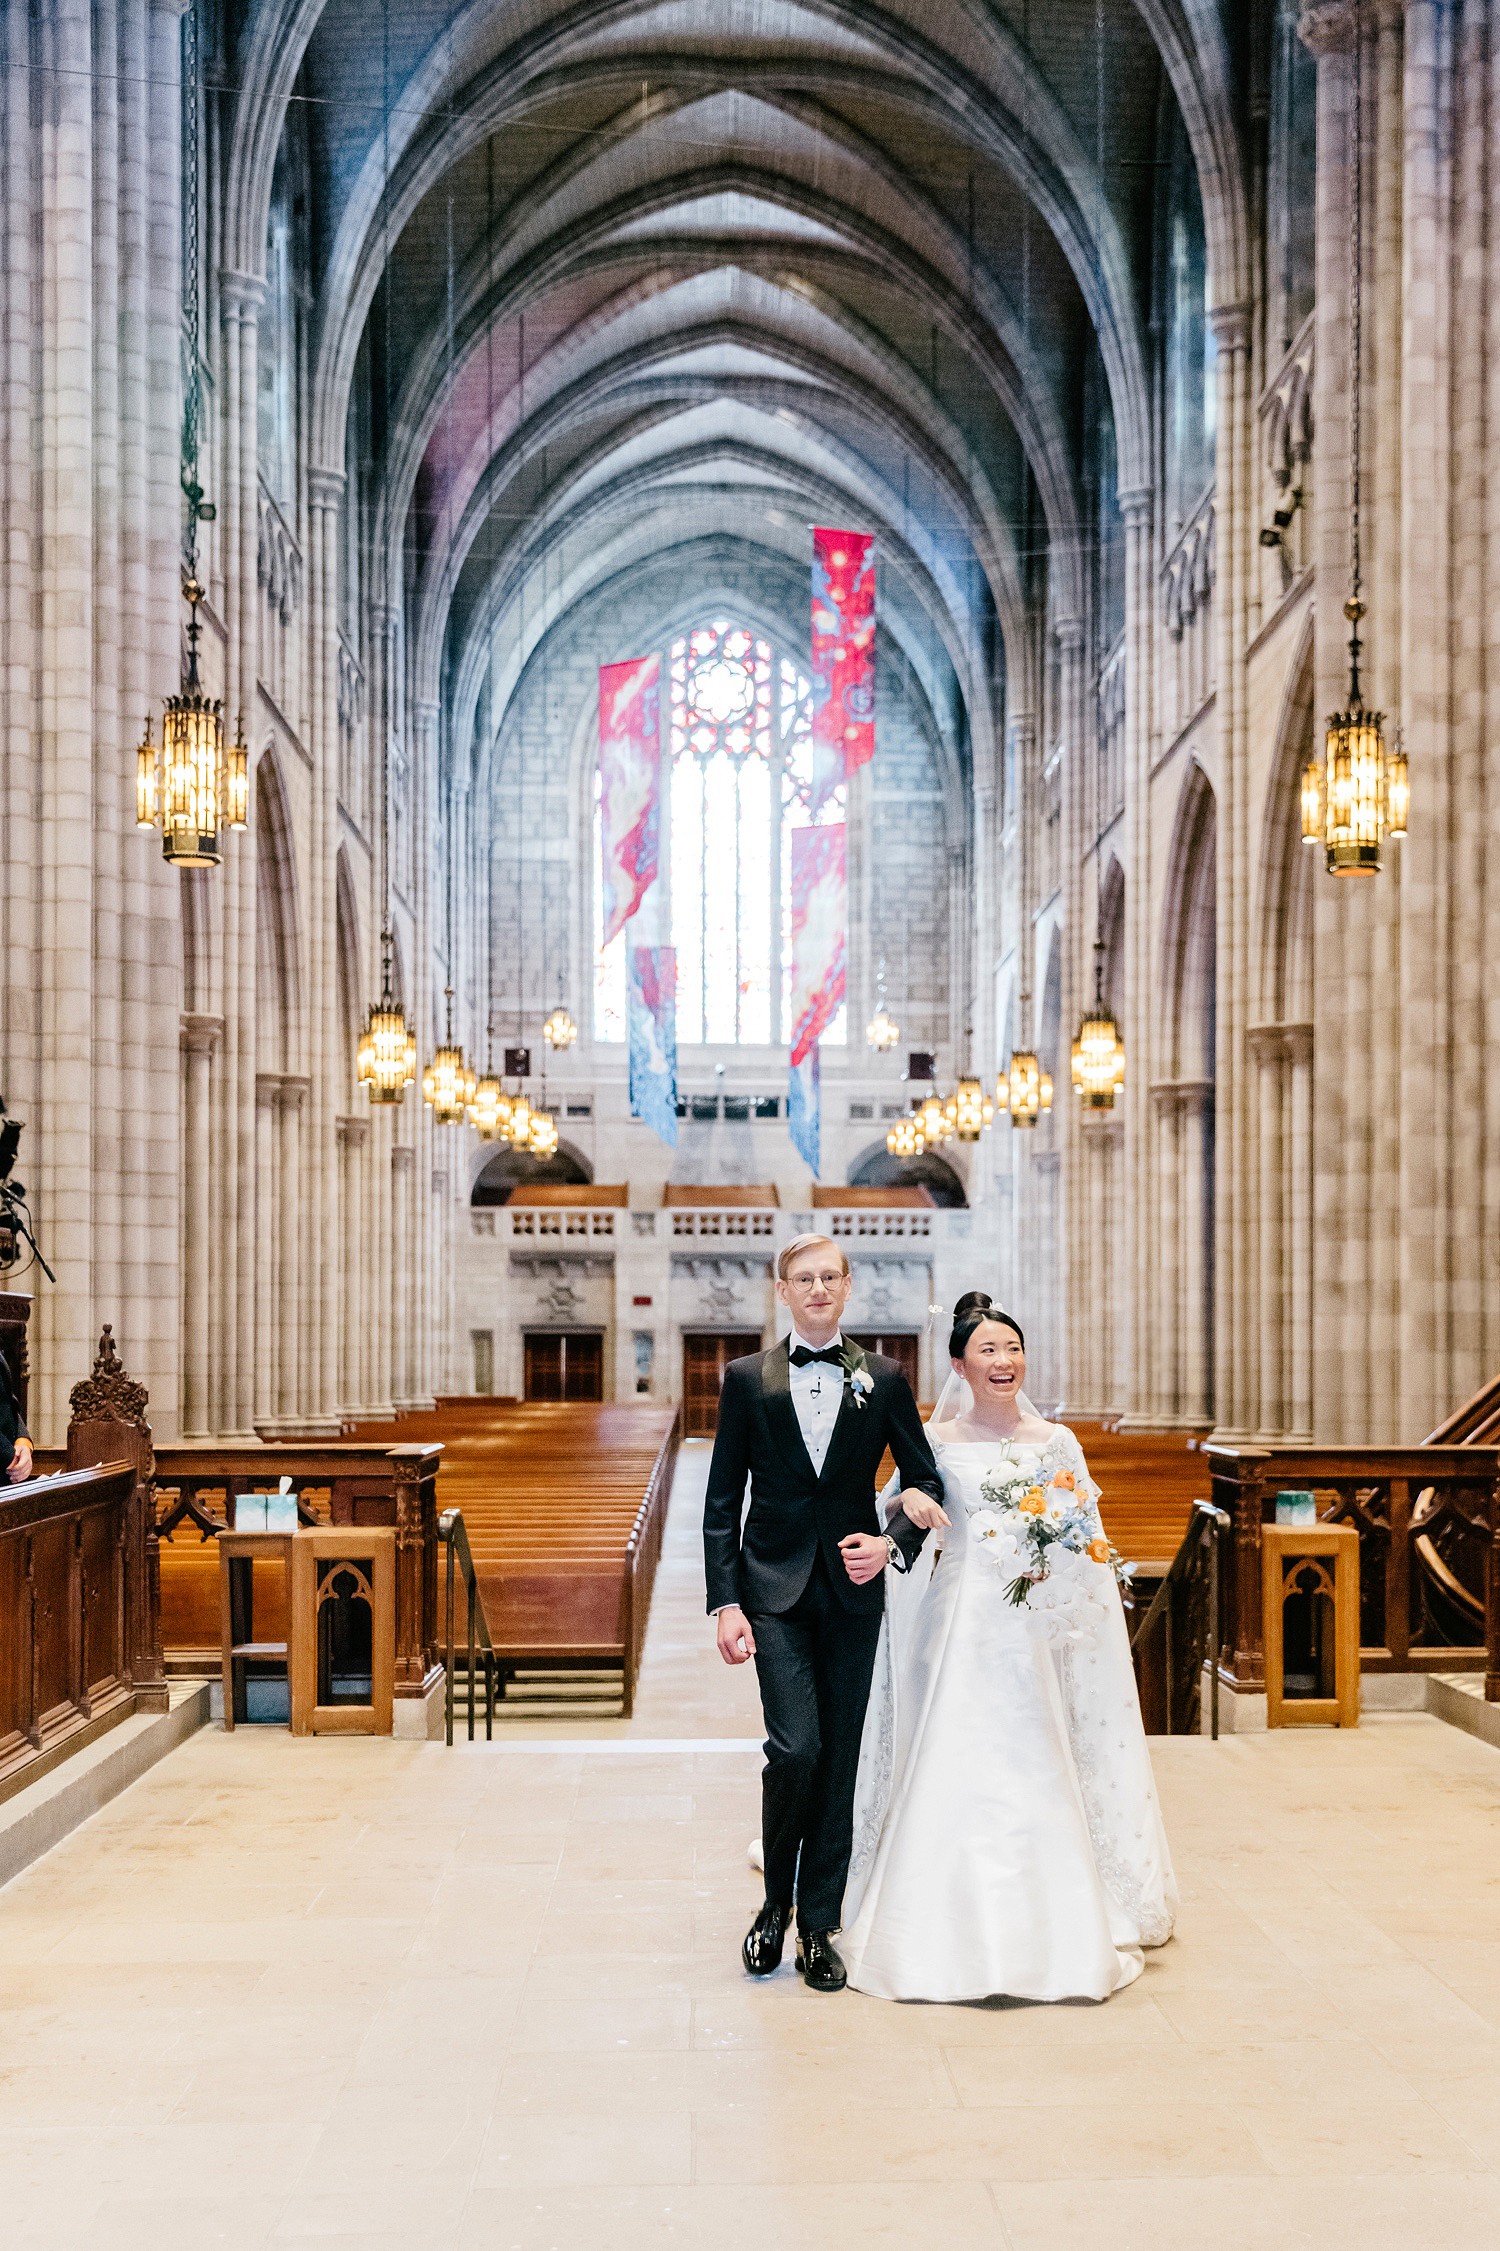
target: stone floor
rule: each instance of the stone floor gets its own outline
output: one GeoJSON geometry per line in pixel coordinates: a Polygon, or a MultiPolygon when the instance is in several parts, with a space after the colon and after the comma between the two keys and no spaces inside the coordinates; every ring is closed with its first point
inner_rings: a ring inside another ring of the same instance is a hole
{"type": "Polygon", "coordinates": [[[1263,2251],[1266,2245],[1488,2251],[1500,2240],[1500,1753],[1424,1714],[1380,1714],[1358,1730],[1159,1742],[1156,1759],[1185,1898],[1179,1934],[1135,1986],[1104,2007],[919,2007],[807,1995],[792,1972],[752,1988],[736,1958],[756,1890],[744,1859],[758,1799],[752,1685],[711,1656],[691,1564],[701,1456],[687,1455],[637,1720],[581,1746],[523,1730],[491,1748],[292,1740],[279,1730],[205,1731],[0,1894],[0,2231],[7,2249],[339,2245],[362,2251],[628,2251],[638,2245],[1013,2247],[1013,2251],[1263,2251]]]}

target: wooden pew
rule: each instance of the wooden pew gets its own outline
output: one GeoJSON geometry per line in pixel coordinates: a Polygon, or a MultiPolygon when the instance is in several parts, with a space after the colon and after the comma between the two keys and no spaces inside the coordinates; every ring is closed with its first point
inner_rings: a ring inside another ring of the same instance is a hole
{"type": "Polygon", "coordinates": [[[138,1707],[132,1675],[131,1524],[138,1474],[130,1461],[117,1461],[0,1488],[0,1650],[0,1800],[8,1798],[138,1707]]]}
{"type": "Polygon", "coordinates": [[[442,1402],[433,1412],[404,1415],[394,1424],[353,1426],[367,1443],[393,1432],[441,1435],[445,1449],[438,1484],[438,1507],[462,1511],[490,1635],[503,1669],[580,1670],[620,1666],[623,1710],[629,1716],[634,1698],[680,1431],[677,1410],[663,1406],[524,1403],[485,1398],[442,1402]]]}

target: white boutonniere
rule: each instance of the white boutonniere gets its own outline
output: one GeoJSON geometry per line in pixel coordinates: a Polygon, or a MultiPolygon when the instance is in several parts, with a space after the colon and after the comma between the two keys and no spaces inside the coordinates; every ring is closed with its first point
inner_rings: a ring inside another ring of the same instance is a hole
{"type": "Polygon", "coordinates": [[[847,1387],[857,1408],[863,1408],[874,1387],[873,1379],[868,1370],[863,1350],[846,1342],[842,1347],[841,1362],[847,1387]]]}

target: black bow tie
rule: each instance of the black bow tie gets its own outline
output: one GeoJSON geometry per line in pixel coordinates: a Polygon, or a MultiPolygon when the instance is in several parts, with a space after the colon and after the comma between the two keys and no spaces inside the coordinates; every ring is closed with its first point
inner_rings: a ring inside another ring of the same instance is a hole
{"type": "Polygon", "coordinates": [[[791,1365],[800,1368],[813,1363],[823,1363],[836,1367],[843,1367],[842,1350],[835,1344],[817,1351],[798,1343],[789,1353],[791,1365]]]}

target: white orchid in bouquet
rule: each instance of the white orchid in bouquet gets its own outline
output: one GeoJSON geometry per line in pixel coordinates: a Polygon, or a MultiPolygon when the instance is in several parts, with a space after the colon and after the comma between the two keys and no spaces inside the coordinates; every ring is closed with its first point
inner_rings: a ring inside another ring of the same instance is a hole
{"type": "Polygon", "coordinates": [[[1040,1461],[1007,1454],[988,1471],[980,1487],[983,1506],[970,1516],[970,1531],[1004,1577],[1007,1601],[1046,1618],[1050,1634],[1061,1640],[1090,1638],[1105,1610],[1111,1577],[1121,1569],[1120,1557],[1104,1534],[1093,1502],[1078,1490],[1075,1474],[1064,1466],[1047,1477],[1040,1461]]]}

